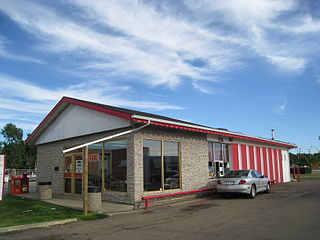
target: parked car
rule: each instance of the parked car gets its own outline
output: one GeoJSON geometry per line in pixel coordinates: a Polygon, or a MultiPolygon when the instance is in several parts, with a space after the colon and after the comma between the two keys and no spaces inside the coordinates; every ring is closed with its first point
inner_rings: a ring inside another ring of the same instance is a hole
{"type": "Polygon", "coordinates": [[[221,195],[228,193],[239,193],[248,194],[251,198],[255,198],[256,193],[263,192],[270,193],[271,187],[270,180],[266,176],[255,170],[232,170],[223,177],[219,178],[217,182],[217,192],[221,195]]]}

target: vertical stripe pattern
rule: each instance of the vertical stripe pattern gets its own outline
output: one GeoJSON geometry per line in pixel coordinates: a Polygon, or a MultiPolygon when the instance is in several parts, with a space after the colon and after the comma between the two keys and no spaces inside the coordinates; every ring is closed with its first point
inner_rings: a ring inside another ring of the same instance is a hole
{"type": "Polygon", "coordinates": [[[280,174],[280,182],[284,182],[283,175],[283,165],[282,152],[279,148],[278,150],[279,162],[279,166],[280,170],[279,168],[280,174]]]}
{"type": "Polygon", "coordinates": [[[247,169],[247,156],[246,145],[242,144],[241,145],[241,149],[242,155],[241,153],[242,159],[242,169],[247,169]]]}
{"type": "Polygon", "coordinates": [[[232,149],[232,165],[234,170],[249,169],[254,169],[260,172],[265,175],[274,183],[282,183],[284,174],[283,171],[283,167],[282,150],[280,149],[266,147],[243,144],[231,143],[232,149]]]}
{"type": "Polygon", "coordinates": [[[239,168],[239,163],[238,148],[238,144],[232,144],[232,152],[233,168],[234,170],[238,170],[239,168]]]}
{"type": "Polygon", "coordinates": [[[253,146],[249,146],[249,150],[250,162],[250,169],[253,169],[258,170],[255,168],[254,157],[254,148],[253,146]]]}

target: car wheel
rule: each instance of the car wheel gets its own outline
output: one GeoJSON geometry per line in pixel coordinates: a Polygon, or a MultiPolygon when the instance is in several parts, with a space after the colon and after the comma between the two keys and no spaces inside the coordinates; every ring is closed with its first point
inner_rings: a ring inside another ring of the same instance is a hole
{"type": "Polygon", "coordinates": [[[271,187],[270,183],[268,183],[266,189],[265,193],[269,193],[271,191],[271,187]]]}
{"type": "Polygon", "coordinates": [[[253,199],[255,198],[256,194],[256,189],[255,185],[252,185],[250,193],[250,198],[253,199]]]}

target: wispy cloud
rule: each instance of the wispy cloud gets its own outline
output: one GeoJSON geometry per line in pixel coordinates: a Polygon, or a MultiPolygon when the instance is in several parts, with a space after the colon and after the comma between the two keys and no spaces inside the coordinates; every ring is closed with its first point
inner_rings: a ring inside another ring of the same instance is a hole
{"type": "MultiPolygon", "coordinates": [[[[283,19],[283,15],[290,13],[294,14],[300,6],[293,0],[284,1],[278,0],[259,0],[227,1],[217,0],[197,1],[193,0],[179,3],[177,8],[175,4],[165,1],[161,2],[149,1],[121,1],[111,0],[107,1],[99,0],[92,1],[78,0],[69,0],[63,5],[70,5],[77,10],[70,15],[39,3],[13,0],[1,5],[0,9],[26,31],[32,34],[39,39],[40,43],[38,47],[41,51],[56,53],[73,54],[77,56],[80,68],[94,73],[102,72],[107,76],[117,76],[128,81],[138,81],[151,86],[165,85],[170,88],[178,86],[181,82],[190,79],[194,88],[204,93],[209,93],[201,87],[200,81],[210,79],[232,69],[240,64],[244,55],[249,53],[263,57],[266,61],[284,70],[298,73],[304,70],[308,62],[309,49],[295,38],[297,34],[301,35],[312,32],[317,33],[320,23],[306,14],[295,15],[295,24],[289,24],[283,19]],[[193,63],[200,58],[204,64],[198,65],[193,63]],[[270,33],[279,33],[273,34],[271,39],[270,33]]],[[[33,60],[19,56],[12,56],[2,49],[2,56],[13,57],[17,60],[33,60]]]]}
{"type": "Polygon", "coordinates": [[[6,40],[3,36],[0,36],[0,57],[2,57],[11,60],[16,61],[31,62],[39,64],[43,64],[43,61],[39,59],[30,57],[17,54],[12,53],[9,51],[8,50],[6,44],[7,41],[6,40]]]}
{"type": "MultiPolygon", "coordinates": [[[[71,55],[77,58],[75,71],[80,69],[92,75],[104,74],[105,78],[99,81],[106,81],[112,77],[129,83],[138,81],[149,86],[164,86],[170,88],[175,88],[183,81],[188,81],[196,89],[206,94],[214,92],[202,87],[205,83],[201,82],[219,78],[223,74],[241,66],[245,57],[261,57],[265,62],[276,66],[281,70],[298,74],[304,70],[317,50],[308,48],[309,44],[316,44],[307,34],[311,33],[319,39],[320,21],[312,18],[307,11],[296,13],[302,8],[299,1],[291,0],[286,1],[278,0],[244,0],[240,1],[208,0],[200,1],[194,0],[178,2],[160,1],[135,1],[99,0],[92,1],[80,0],[72,0],[57,2],[66,7],[63,12],[53,5],[45,5],[39,2],[12,0],[0,5],[0,10],[14,21],[23,29],[38,39],[36,49],[50,54],[71,55]],[[71,14],[68,9],[73,9],[71,14]]],[[[0,55],[22,61],[38,61],[30,58],[11,54],[6,47],[1,49],[0,41],[0,55]]]]}
{"type": "Polygon", "coordinates": [[[33,113],[47,113],[52,107],[62,96],[66,96],[99,102],[111,105],[143,109],[164,110],[173,109],[175,110],[182,109],[182,107],[165,103],[166,102],[140,101],[128,98],[123,96],[130,95],[130,88],[123,86],[117,86],[103,82],[97,82],[95,81],[87,82],[75,85],[65,86],[64,88],[50,89],[34,85],[23,80],[4,75],[0,75],[0,95],[5,97],[0,97],[0,109],[14,110],[17,111],[33,113]]]}
{"type": "Polygon", "coordinates": [[[287,104],[286,100],[285,102],[279,105],[274,108],[274,113],[278,115],[284,115],[286,110],[287,104]]]}

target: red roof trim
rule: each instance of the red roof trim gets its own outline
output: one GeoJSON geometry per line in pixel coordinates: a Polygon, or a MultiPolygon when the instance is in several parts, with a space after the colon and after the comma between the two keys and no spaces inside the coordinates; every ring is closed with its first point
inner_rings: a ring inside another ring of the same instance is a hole
{"type": "MultiPolygon", "coordinates": [[[[132,115],[125,113],[93,105],[92,104],[75,99],[66,97],[63,97],[49,113],[44,119],[26,140],[27,144],[41,128],[52,116],[64,102],[70,103],[90,109],[108,114],[129,120],[133,120],[136,122],[146,123],[149,121],[138,119],[132,119],[132,115]]],[[[234,134],[225,133],[195,128],[163,123],[152,121],[151,120],[150,124],[166,127],[198,132],[207,133],[223,136],[231,137],[248,140],[260,142],[270,144],[292,148],[296,147],[293,145],[278,143],[273,142],[261,139],[250,137],[242,136],[234,134]]]]}
{"type": "Polygon", "coordinates": [[[63,97],[49,113],[44,119],[32,133],[26,140],[26,143],[30,142],[30,141],[33,137],[41,128],[52,116],[64,102],[69,103],[71,103],[80,106],[97,111],[112,115],[129,120],[133,119],[132,118],[130,114],[119,112],[114,110],[108,109],[90,104],[90,103],[83,102],[80,100],[78,100],[66,97],[63,97]]]}
{"type": "MultiPolygon", "coordinates": [[[[207,130],[200,129],[189,127],[182,126],[171,124],[162,123],[158,122],[151,121],[150,124],[156,125],[159,126],[174,128],[179,129],[199,132],[212,134],[229,137],[233,137],[235,138],[253,141],[269,144],[276,145],[284,147],[293,148],[296,146],[292,145],[279,143],[273,142],[266,140],[261,139],[252,137],[242,136],[234,134],[225,133],[207,130]]],[[[138,119],[132,119],[136,122],[146,123],[149,121],[138,119]]]]}

